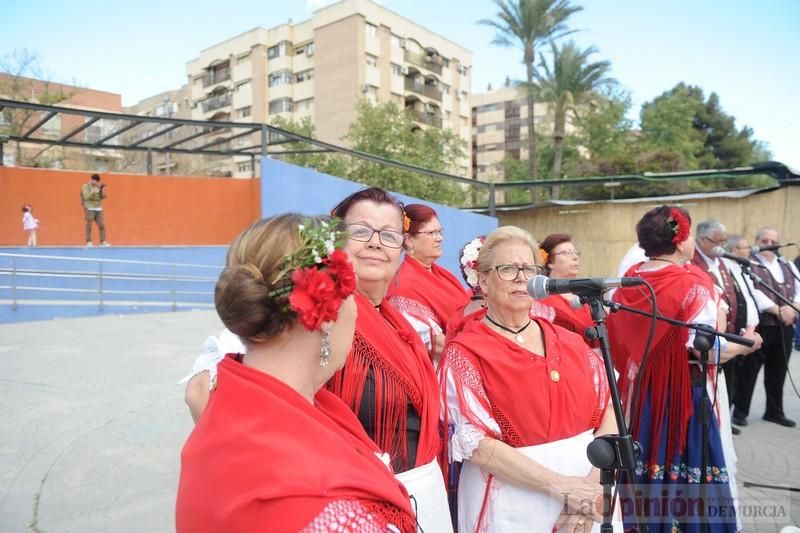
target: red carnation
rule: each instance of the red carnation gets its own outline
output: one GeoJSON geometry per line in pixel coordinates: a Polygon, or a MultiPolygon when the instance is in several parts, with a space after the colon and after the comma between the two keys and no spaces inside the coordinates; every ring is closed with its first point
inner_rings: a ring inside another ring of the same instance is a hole
{"type": "Polygon", "coordinates": [[[672,240],[672,244],[678,244],[684,241],[689,237],[690,231],[690,224],[683,212],[676,208],[671,208],[670,213],[670,218],[675,224],[673,230],[675,234],[672,240]]]}
{"type": "Polygon", "coordinates": [[[295,270],[292,274],[293,289],[289,296],[289,302],[293,310],[297,312],[302,323],[307,330],[312,331],[320,329],[323,323],[336,320],[342,299],[337,293],[337,287],[328,270],[320,270],[316,266],[295,270]]]}
{"type": "Polygon", "coordinates": [[[336,280],[337,293],[340,298],[344,299],[355,292],[356,286],[356,280],[354,271],[351,263],[346,253],[337,248],[325,261],[329,270],[336,280]]]}

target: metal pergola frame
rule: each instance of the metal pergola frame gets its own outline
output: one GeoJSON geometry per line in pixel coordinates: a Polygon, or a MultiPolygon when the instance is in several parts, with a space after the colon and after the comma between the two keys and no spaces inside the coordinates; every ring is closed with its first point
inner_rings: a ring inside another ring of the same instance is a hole
{"type": "Polygon", "coordinates": [[[769,175],[781,185],[800,184],[800,176],[782,163],[769,162],[731,169],[660,173],[636,175],[500,182],[489,182],[468,178],[409,164],[321,141],[266,124],[219,121],[209,121],[145,116],[70,108],[4,99],[0,99],[0,114],[4,109],[33,111],[42,114],[41,118],[24,132],[13,135],[0,135],[0,166],[3,161],[2,153],[5,142],[11,141],[78,148],[147,152],[147,172],[152,173],[152,153],[192,154],[214,156],[242,156],[250,158],[254,176],[256,157],[262,157],[314,153],[337,153],[438,179],[443,179],[488,190],[488,205],[485,210],[492,216],[497,216],[496,190],[573,185],[597,185],[611,182],[622,183],[725,178],[750,175],[769,175]],[[75,116],[84,118],[84,123],[57,139],[51,139],[33,136],[51,120],[58,116],[75,116]],[[116,121],[114,129],[93,143],[75,137],[100,120],[116,121]],[[121,135],[144,125],[155,125],[158,129],[143,138],[130,142],[123,142],[121,135]],[[254,134],[260,134],[259,144],[237,148],[231,147],[230,141],[254,134]],[[283,149],[275,151],[269,149],[293,142],[305,143],[313,147],[309,149],[283,149]],[[227,129],[228,135],[218,139],[202,141],[203,137],[227,129]],[[179,139],[161,144],[163,136],[172,132],[183,134],[179,139]]]}

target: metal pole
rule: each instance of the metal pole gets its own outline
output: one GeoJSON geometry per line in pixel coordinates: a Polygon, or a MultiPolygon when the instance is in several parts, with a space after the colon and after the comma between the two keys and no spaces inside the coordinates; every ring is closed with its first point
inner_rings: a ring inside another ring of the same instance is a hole
{"type": "Polygon", "coordinates": [[[12,309],[16,311],[18,308],[17,295],[16,288],[17,290],[16,279],[16,258],[12,256],[12,309]]]}
{"type": "Polygon", "coordinates": [[[4,142],[0,141],[0,166],[3,166],[4,164],[4,142]]]}
{"type": "Polygon", "coordinates": [[[251,178],[255,178],[256,176],[255,158],[255,154],[250,155],[251,169],[251,178]]]}
{"type": "Polygon", "coordinates": [[[99,310],[104,310],[104,304],[103,281],[103,263],[99,261],[98,265],[99,265],[98,271],[99,275],[99,310]]]}
{"type": "Polygon", "coordinates": [[[172,274],[171,278],[172,292],[173,301],[172,306],[172,310],[175,311],[177,310],[177,304],[176,300],[177,298],[176,293],[177,295],[176,288],[176,265],[172,264],[172,274]]]}
{"type": "Polygon", "coordinates": [[[262,124],[261,129],[261,154],[262,158],[267,157],[268,153],[269,133],[268,128],[266,124],[262,124]]]}
{"type": "Polygon", "coordinates": [[[147,148],[146,156],[147,166],[147,174],[152,176],[153,172],[153,157],[151,148],[147,148]]]}
{"type": "Polygon", "coordinates": [[[489,211],[490,216],[496,217],[496,187],[494,183],[489,183],[489,197],[488,201],[489,211]]]}

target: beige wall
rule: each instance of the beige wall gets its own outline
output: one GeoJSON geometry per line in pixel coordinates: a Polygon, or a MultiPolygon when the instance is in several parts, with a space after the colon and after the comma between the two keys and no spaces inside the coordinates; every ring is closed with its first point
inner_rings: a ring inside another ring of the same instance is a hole
{"type": "Polygon", "coordinates": [[[349,126],[356,116],[355,106],[361,93],[361,86],[366,66],[363,48],[365,27],[364,18],[360,15],[354,15],[315,29],[315,86],[325,90],[318,90],[315,95],[315,122],[317,129],[317,137],[321,140],[338,144],[347,131],[349,126]]]}
{"type": "MultiPolygon", "coordinates": [[[[581,251],[581,277],[616,276],[619,261],[625,253],[637,240],[635,230],[636,223],[646,211],[663,204],[653,201],[632,203],[601,203],[570,206],[556,206],[503,213],[499,214],[500,224],[517,225],[531,232],[538,241],[552,233],[567,233],[572,235],[577,248],[581,251]]],[[[692,216],[693,226],[706,218],[716,218],[726,225],[730,233],[741,233],[752,243],[756,231],[760,226],[769,224],[777,227],[784,241],[795,242],[800,238],[800,187],[785,187],[781,189],[753,195],[745,198],[714,198],[685,200],[676,203],[688,210],[692,216]]],[[[790,248],[786,255],[792,259],[798,254],[790,248]]]]}

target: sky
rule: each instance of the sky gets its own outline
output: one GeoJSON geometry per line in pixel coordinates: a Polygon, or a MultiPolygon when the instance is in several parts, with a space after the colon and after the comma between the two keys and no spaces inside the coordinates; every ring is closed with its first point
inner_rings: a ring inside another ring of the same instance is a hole
{"type": "MultiPolygon", "coordinates": [[[[611,61],[613,77],[630,92],[634,103],[630,118],[637,119],[641,105],[682,82],[702,87],[706,95],[716,91],[724,110],[736,118],[737,127],[753,127],[755,138],[768,144],[774,159],[800,170],[800,0],[571,0],[584,9],[569,19],[569,26],[577,31],[569,37],[583,47],[593,45],[599,50],[591,59],[611,61]]],[[[135,2],[111,2],[96,0],[5,0],[0,25],[0,58],[22,49],[37,53],[45,79],[122,94],[123,106],[167,90],[179,88],[186,80],[186,65],[205,48],[258,26],[270,28],[292,19],[295,23],[309,18],[312,11],[332,2],[325,0],[139,0],[135,2]]],[[[381,0],[382,5],[473,51],[472,92],[484,92],[490,82],[497,89],[509,75],[512,80],[525,78],[520,50],[490,45],[495,30],[475,22],[495,15],[497,6],[490,0],[381,0]]]]}

